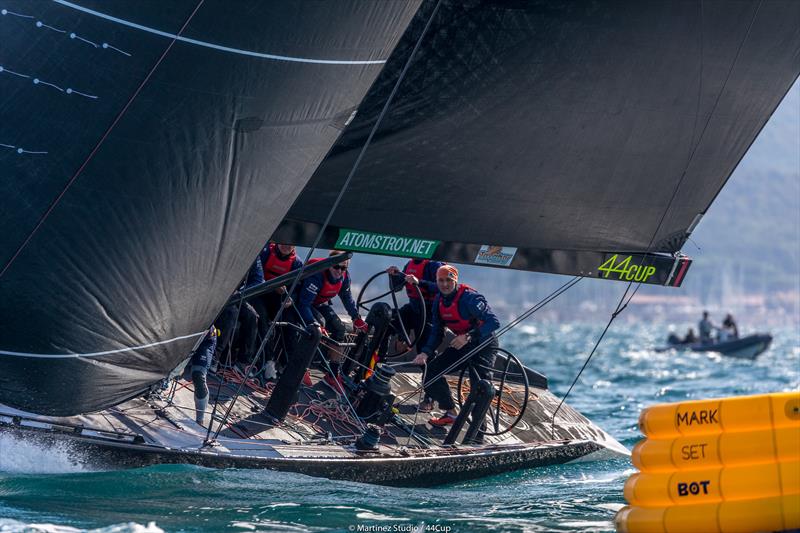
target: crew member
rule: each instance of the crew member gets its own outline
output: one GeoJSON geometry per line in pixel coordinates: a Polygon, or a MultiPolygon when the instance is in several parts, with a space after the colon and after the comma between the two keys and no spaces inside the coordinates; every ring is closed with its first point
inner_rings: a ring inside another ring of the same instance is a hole
{"type": "MultiPolygon", "coordinates": [[[[425,322],[430,322],[432,318],[432,304],[438,292],[436,281],[436,272],[445,263],[424,259],[411,259],[404,267],[402,271],[395,266],[391,266],[387,270],[391,278],[391,285],[394,291],[404,286],[408,297],[408,302],[399,309],[399,317],[409,336],[413,330],[416,339],[414,344],[418,351],[425,345],[430,332],[430,326],[422,322],[423,314],[427,317],[425,322]],[[415,288],[419,286],[419,291],[415,288]]],[[[395,320],[395,329],[400,333],[400,324],[395,320]]]]}
{"type": "MultiPolygon", "coordinates": [[[[332,298],[338,296],[352,319],[354,328],[366,332],[368,328],[367,324],[359,315],[356,304],[352,296],[350,278],[347,272],[349,265],[349,259],[305,279],[299,289],[297,301],[297,311],[305,324],[319,324],[323,329],[323,333],[338,342],[344,341],[346,329],[331,303],[332,298]]],[[[329,349],[328,354],[330,371],[325,370],[323,381],[340,395],[344,391],[340,370],[343,354],[339,350],[329,349]]],[[[331,257],[345,252],[335,250],[330,252],[331,257]]],[[[309,264],[315,261],[310,259],[309,264]]]]}
{"type": "MultiPolygon", "coordinates": [[[[215,324],[220,333],[216,343],[215,356],[212,368],[216,369],[216,364],[224,359],[226,351],[237,354],[236,361],[229,361],[231,364],[238,361],[243,365],[248,365],[255,354],[257,340],[259,316],[254,307],[248,302],[229,304],[223,310],[215,324]]],[[[245,282],[233,295],[237,295],[240,291],[264,282],[262,264],[258,256],[251,266],[246,277],[245,282]]]]}
{"type": "MultiPolygon", "coordinates": [[[[292,271],[300,269],[304,263],[297,257],[295,246],[284,244],[269,243],[262,251],[259,255],[264,271],[264,280],[268,281],[292,271]]],[[[273,319],[276,314],[287,291],[287,286],[282,286],[265,295],[264,302],[270,319],[273,319]]],[[[290,298],[285,305],[290,305],[290,298]]]]}
{"type": "MultiPolygon", "coordinates": [[[[263,277],[265,281],[269,281],[277,277],[301,268],[303,263],[296,255],[295,247],[293,245],[268,243],[259,255],[259,259],[263,267],[263,277]]],[[[275,319],[282,302],[288,307],[292,304],[291,298],[286,296],[287,290],[286,286],[281,286],[274,290],[254,298],[252,304],[259,316],[258,330],[262,340],[266,335],[269,329],[269,322],[275,319]]],[[[277,377],[275,364],[276,354],[268,344],[265,350],[264,380],[273,380],[277,377]]]]}
{"type": "Polygon", "coordinates": [[[195,417],[197,423],[203,426],[206,409],[208,404],[209,392],[207,385],[207,373],[213,359],[217,341],[217,331],[216,327],[212,326],[192,355],[190,372],[194,387],[195,417]]]}
{"type": "Polygon", "coordinates": [[[433,322],[430,335],[422,351],[414,360],[414,364],[427,365],[424,384],[426,395],[436,401],[445,412],[443,416],[429,420],[430,425],[445,426],[453,423],[457,415],[456,407],[448,384],[444,376],[438,375],[457,362],[482,343],[486,342],[485,346],[453,368],[451,372],[468,366],[472,387],[481,379],[491,379],[498,343],[494,333],[500,326],[499,321],[482,295],[467,285],[458,283],[458,270],[450,265],[443,265],[437,271],[436,280],[439,293],[433,303],[433,322]],[[436,347],[442,342],[445,325],[456,335],[443,353],[434,358],[427,364],[436,347]]]}

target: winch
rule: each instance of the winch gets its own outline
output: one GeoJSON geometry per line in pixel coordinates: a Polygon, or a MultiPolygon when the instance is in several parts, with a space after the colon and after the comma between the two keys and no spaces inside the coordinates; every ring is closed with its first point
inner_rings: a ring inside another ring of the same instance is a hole
{"type": "Polygon", "coordinates": [[[392,409],[395,398],[391,386],[391,381],[396,372],[393,368],[382,364],[378,364],[369,378],[360,383],[354,394],[355,395],[353,403],[357,414],[363,420],[379,425],[384,425],[393,415],[392,409]]]}

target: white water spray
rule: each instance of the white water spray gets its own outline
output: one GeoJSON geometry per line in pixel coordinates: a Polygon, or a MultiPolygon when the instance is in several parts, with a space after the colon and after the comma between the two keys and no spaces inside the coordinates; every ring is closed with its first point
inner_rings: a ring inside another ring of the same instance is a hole
{"type": "MultiPolygon", "coordinates": [[[[23,439],[19,439],[7,434],[0,434],[0,472],[30,474],[63,473],[85,472],[89,471],[65,444],[56,444],[49,446],[23,439]]],[[[8,531],[0,526],[0,532],[8,531]]]]}

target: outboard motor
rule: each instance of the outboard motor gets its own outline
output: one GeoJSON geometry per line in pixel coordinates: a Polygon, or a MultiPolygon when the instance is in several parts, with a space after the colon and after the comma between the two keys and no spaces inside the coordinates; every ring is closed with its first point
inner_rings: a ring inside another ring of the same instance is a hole
{"type": "Polygon", "coordinates": [[[394,368],[379,364],[372,375],[360,384],[355,393],[354,404],[357,415],[362,419],[382,427],[393,415],[393,403],[396,396],[392,393],[391,382],[396,373],[394,368]]]}

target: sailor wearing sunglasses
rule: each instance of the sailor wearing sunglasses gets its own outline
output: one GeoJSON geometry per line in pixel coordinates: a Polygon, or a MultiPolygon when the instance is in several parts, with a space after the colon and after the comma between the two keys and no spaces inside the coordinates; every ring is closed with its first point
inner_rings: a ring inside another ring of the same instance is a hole
{"type": "MultiPolygon", "coordinates": [[[[367,324],[360,316],[355,302],[351,293],[351,282],[347,271],[350,260],[346,260],[341,263],[330,267],[324,271],[305,279],[299,289],[297,301],[297,311],[302,318],[305,324],[320,324],[329,337],[338,342],[342,342],[345,337],[346,328],[337,314],[332,304],[332,299],[338,296],[351,318],[355,329],[366,332],[368,328],[367,324]]],[[[343,355],[335,349],[329,349],[327,354],[329,359],[330,372],[325,372],[324,382],[340,395],[343,391],[342,379],[339,373],[343,355]]],[[[345,252],[333,250],[329,256],[338,255],[345,252]]],[[[312,259],[309,264],[316,261],[312,259]]]]}

